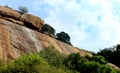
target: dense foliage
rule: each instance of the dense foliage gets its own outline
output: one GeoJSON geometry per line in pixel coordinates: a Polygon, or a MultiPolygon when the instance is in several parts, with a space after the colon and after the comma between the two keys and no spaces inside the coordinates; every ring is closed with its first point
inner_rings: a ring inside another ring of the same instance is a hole
{"type": "Polygon", "coordinates": [[[120,72],[107,65],[107,61],[105,60],[106,59],[101,56],[95,56],[91,57],[85,56],[87,57],[81,57],[78,53],[74,53],[65,58],[64,62],[65,66],[69,68],[71,70],[76,71],[82,73],[118,73],[120,72]]]}
{"type": "Polygon", "coordinates": [[[55,35],[55,29],[51,26],[47,24],[44,24],[41,30],[42,33],[48,33],[48,35],[52,35],[50,34],[55,35]]]}
{"type": "Polygon", "coordinates": [[[42,50],[39,54],[42,58],[45,58],[43,59],[49,63],[49,64],[54,66],[57,67],[61,67],[64,59],[65,57],[61,54],[52,46],[51,46],[47,48],[44,49],[46,50],[42,50]]]}
{"type": "Polygon", "coordinates": [[[51,65],[50,66],[48,62],[47,62],[41,57],[37,54],[30,54],[26,55],[27,54],[21,56],[21,57],[14,61],[9,63],[10,64],[4,65],[0,65],[0,73],[71,73],[69,70],[65,70],[61,68],[57,68],[51,65]]]}
{"type": "Polygon", "coordinates": [[[70,36],[66,33],[65,32],[61,32],[56,34],[56,38],[61,41],[62,41],[71,45],[70,38],[70,36]]]}
{"type": "Polygon", "coordinates": [[[118,43],[118,45],[108,48],[106,48],[98,52],[97,54],[105,57],[106,60],[108,60],[108,62],[112,63],[120,67],[120,45],[118,43]]]}
{"type": "Polygon", "coordinates": [[[87,56],[85,57],[81,57],[79,53],[73,53],[67,56],[64,55],[59,53],[55,48],[51,46],[51,47],[46,48],[39,53],[37,54],[25,54],[21,56],[17,59],[7,64],[4,64],[1,60],[0,63],[0,73],[120,73],[120,72],[114,69],[108,65],[107,66],[107,62],[104,57],[100,56],[96,56],[98,55],[91,57],[87,56]]]}

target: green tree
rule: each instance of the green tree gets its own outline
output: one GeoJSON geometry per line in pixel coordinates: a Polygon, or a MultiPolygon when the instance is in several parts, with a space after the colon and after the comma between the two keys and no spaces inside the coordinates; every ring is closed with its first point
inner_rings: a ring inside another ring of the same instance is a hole
{"type": "Polygon", "coordinates": [[[55,29],[51,26],[47,24],[44,24],[41,30],[42,33],[46,33],[47,32],[50,36],[50,34],[55,35],[55,29]]]}
{"type": "Polygon", "coordinates": [[[97,69],[101,66],[100,65],[98,62],[92,61],[86,61],[82,63],[79,67],[79,72],[82,73],[97,73],[97,69]]]}
{"type": "Polygon", "coordinates": [[[111,48],[110,46],[110,48],[106,48],[98,52],[97,54],[102,56],[109,62],[114,64],[119,67],[120,67],[120,58],[119,60],[120,56],[119,48],[120,50],[120,45],[117,45],[111,48]]]}
{"type": "Polygon", "coordinates": [[[51,65],[48,65],[50,64],[46,61],[40,56],[38,55],[40,54],[26,54],[21,56],[16,60],[11,62],[5,65],[0,65],[1,66],[0,69],[0,73],[73,73],[71,71],[67,69],[67,70],[60,68],[55,67],[51,65]]]}
{"type": "Polygon", "coordinates": [[[79,66],[78,68],[80,62],[79,62],[81,58],[80,54],[78,53],[73,53],[71,54],[67,57],[65,58],[64,62],[63,62],[65,66],[72,70],[79,70],[79,66]]]}
{"type": "Polygon", "coordinates": [[[21,13],[28,13],[28,8],[23,6],[21,6],[17,9],[19,9],[21,13]]]}
{"type": "Polygon", "coordinates": [[[107,62],[107,60],[104,60],[106,59],[102,56],[93,56],[92,58],[91,56],[91,61],[93,61],[97,62],[101,64],[106,64],[107,62]]]}
{"type": "Polygon", "coordinates": [[[47,48],[46,48],[41,51],[40,51],[39,55],[43,58],[46,60],[44,61],[46,61],[51,65],[52,65],[56,67],[61,67],[64,59],[64,56],[60,53],[52,46],[51,46],[47,48]]]}
{"type": "Polygon", "coordinates": [[[120,52],[120,45],[119,43],[116,47],[116,51],[119,52],[120,52]]]}
{"type": "Polygon", "coordinates": [[[111,67],[107,65],[102,65],[98,68],[96,73],[119,73],[119,71],[115,70],[111,67]]]}
{"type": "Polygon", "coordinates": [[[101,55],[101,56],[105,57],[105,59],[109,61],[109,60],[113,59],[110,57],[112,57],[113,51],[108,48],[106,48],[102,50],[97,53],[97,55],[101,55]]]}
{"type": "Polygon", "coordinates": [[[56,38],[61,41],[62,41],[71,45],[70,41],[70,37],[67,33],[63,32],[59,32],[61,33],[57,33],[56,38]]]}

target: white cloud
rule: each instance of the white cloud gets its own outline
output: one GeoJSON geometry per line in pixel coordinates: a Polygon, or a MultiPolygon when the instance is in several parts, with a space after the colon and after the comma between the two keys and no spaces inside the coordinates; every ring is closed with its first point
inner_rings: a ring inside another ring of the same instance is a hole
{"type": "Polygon", "coordinates": [[[74,45],[81,48],[86,49],[93,51],[97,51],[102,48],[108,47],[114,45],[118,43],[120,43],[120,33],[119,35],[120,28],[119,30],[120,24],[120,15],[118,18],[117,14],[113,13],[116,8],[116,6],[115,8],[116,3],[120,3],[120,1],[118,0],[80,0],[78,3],[78,0],[37,0],[40,1],[35,3],[36,7],[34,8],[38,8],[38,7],[45,12],[46,12],[47,17],[44,19],[46,23],[47,23],[54,27],[58,33],[59,32],[62,31],[62,30],[70,34],[72,40],[71,40],[74,45]]]}

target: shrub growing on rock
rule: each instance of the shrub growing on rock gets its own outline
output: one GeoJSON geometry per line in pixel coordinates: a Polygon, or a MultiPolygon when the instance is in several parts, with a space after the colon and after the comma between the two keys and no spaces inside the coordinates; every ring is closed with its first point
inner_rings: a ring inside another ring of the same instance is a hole
{"type": "Polygon", "coordinates": [[[41,30],[41,32],[50,36],[52,35],[55,36],[55,29],[51,26],[47,24],[44,24],[41,30]]]}
{"type": "Polygon", "coordinates": [[[21,13],[28,13],[28,8],[23,6],[21,6],[18,8],[21,13]]]}

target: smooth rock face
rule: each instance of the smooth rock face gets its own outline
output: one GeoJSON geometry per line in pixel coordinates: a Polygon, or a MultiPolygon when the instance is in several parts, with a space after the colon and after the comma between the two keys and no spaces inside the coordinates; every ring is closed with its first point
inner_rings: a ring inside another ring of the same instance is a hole
{"type": "Polygon", "coordinates": [[[18,57],[20,54],[24,53],[28,53],[33,52],[31,53],[35,52],[39,52],[42,48],[40,41],[39,41],[34,33],[35,32],[25,27],[18,25],[2,19],[0,19],[0,31],[1,29],[0,34],[1,32],[0,37],[0,58],[4,60],[14,59],[18,57]]]}
{"type": "Polygon", "coordinates": [[[10,33],[9,33],[7,28],[3,25],[0,24],[0,59],[5,60],[3,61],[7,61],[9,59],[15,59],[16,55],[15,56],[15,51],[16,50],[12,49],[11,43],[10,45],[11,42],[10,37],[10,33]]]}
{"type": "Polygon", "coordinates": [[[57,49],[60,53],[62,53],[66,55],[70,54],[74,52],[78,52],[79,53],[83,56],[88,55],[92,55],[89,53],[84,51],[67,44],[63,42],[59,41],[54,38],[50,37],[47,35],[43,34],[37,31],[42,27],[42,26],[44,22],[39,18],[35,16],[28,14],[23,14],[21,17],[19,13],[20,12],[17,12],[11,9],[0,6],[0,59],[5,60],[3,61],[8,61],[13,60],[20,56],[21,54],[26,53],[32,53],[36,52],[37,53],[43,49],[48,47],[50,46],[54,46],[56,50],[57,49]],[[19,20],[17,18],[20,16],[19,20]],[[36,29],[37,27],[37,30],[36,29]]]}

